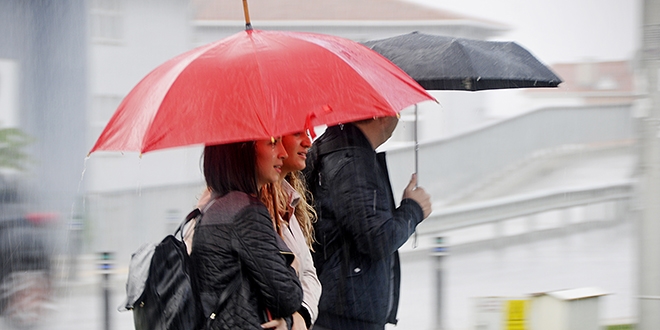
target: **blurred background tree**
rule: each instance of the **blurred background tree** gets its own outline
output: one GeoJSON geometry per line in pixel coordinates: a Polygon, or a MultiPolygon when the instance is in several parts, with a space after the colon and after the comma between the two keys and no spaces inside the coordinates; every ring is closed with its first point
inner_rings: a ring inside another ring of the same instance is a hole
{"type": "Polygon", "coordinates": [[[0,168],[5,169],[12,169],[22,171],[26,170],[29,163],[31,163],[31,159],[25,150],[25,147],[32,143],[34,139],[19,129],[17,128],[0,128],[0,168]]]}

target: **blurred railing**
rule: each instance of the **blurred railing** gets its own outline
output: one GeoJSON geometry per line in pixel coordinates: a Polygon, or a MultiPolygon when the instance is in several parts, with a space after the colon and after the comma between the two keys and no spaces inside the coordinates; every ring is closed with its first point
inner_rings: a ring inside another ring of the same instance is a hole
{"type": "MultiPolygon", "coordinates": [[[[494,177],[513,170],[526,160],[542,152],[546,152],[569,145],[599,145],[635,140],[635,121],[631,114],[631,105],[546,108],[530,112],[454,136],[433,141],[419,143],[418,162],[420,184],[430,193],[435,202],[448,202],[482,186],[494,177]]],[[[388,163],[391,172],[410,173],[414,172],[414,145],[388,149],[388,163]]],[[[392,176],[393,191],[401,191],[410,178],[392,176]]]]}
{"type": "MultiPolygon", "coordinates": [[[[587,205],[598,204],[613,201],[628,201],[632,198],[634,186],[632,181],[624,181],[624,182],[586,187],[565,189],[558,189],[503,198],[441,209],[432,213],[430,217],[418,226],[418,233],[423,234],[437,233],[490,223],[537,214],[549,211],[587,205]]],[[[617,203],[613,218],[618,218],[626,212],[625,203],[617,203]]]]}

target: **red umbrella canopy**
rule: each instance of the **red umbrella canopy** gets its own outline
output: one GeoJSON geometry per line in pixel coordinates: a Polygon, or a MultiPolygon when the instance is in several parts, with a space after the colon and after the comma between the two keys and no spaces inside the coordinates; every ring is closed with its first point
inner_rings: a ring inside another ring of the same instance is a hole
{"type": "Polygon", "coordinates": [[[301,131],[322,124],[333,125],[378,116],[392,116],[407,106],[434,98],[399,68],[377,53],[358,43],[343,38],[320,34],[278,31],[246,30],[216,42],[202,46],[175,57],[156,68],[134,87],[124,99],[90,152],[101,150],[146,152],[180,146],[203,144],[209,145],[263,139],[301,131]]]}

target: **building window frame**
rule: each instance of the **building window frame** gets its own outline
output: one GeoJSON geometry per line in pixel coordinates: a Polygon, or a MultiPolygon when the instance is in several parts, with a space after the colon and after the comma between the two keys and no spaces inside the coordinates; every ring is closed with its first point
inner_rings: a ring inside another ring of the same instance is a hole
{"type": "Polygon", "coordinates": [[[92,41],[97,43],[116,44],[121,44],[124,40],[124,13],[122,7],[122,0],[91,0],[90,16],[91,32],[92,41]]]}

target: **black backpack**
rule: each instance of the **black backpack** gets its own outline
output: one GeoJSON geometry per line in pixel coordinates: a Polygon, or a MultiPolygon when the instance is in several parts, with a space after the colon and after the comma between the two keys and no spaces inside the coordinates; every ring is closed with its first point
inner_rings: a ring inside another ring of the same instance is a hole
{"type": "Polygon", "coordinates": [[[127,300],[118,310],[133,310],[135,330],[179,330],[208,329],[214,320],[216,315],[224,305],[228,298],[237,288],[239,281],[235,281],[221,295],[214,313],[210,315],[203,315],[199,296],[195,288],[190,258],[185,244],[183,240],[183,228],[191,220],[199,221],[202,214],[199,209],[195,209],[185,219],[173,235],[167,235],[158,245],[150,244],[145,245],[132,255],[127,286],[127,300]],[[181,233],[181,239],[176,237],[177,233],[181,233]]]}

